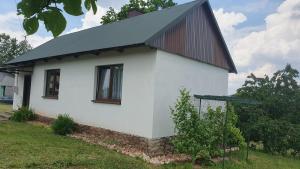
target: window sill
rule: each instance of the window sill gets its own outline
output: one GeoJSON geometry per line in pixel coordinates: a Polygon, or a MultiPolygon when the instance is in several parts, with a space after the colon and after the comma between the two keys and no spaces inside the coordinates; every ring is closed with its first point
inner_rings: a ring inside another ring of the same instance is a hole
{"type": "Polygon", "coordinates": [[[117,100],[107,99],[98,99],[96,100],[92,100],[93,103],[101,103],[112,104],[121,105],[121,100],[117,100]]]}
{"type": "Polygon", "coordinates": [[[42,98],[47,99],[51,99],[58,100],[58,97],[56,96],[42,96],[42,98]]]}

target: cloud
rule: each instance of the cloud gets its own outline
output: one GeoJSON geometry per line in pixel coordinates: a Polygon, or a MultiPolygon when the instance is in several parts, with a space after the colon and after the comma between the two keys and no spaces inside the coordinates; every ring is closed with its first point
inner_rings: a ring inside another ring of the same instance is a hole
{"type": "Polygon", "coordinates": [[[300,68],[300,58],[299,60],[300,49],[300,0],[286,0],[280,4],[274,13],[268,15],[265,19],[265,24],[257,27],[253,27],[235,28],[240,24],[246,21],[247,18],[244,14],[236,12],[226,12],[222,9],[214,10],[217,19],[223,34],[227,42],[234,61],[237,67],[239,74],[235,75],[231,74],[229,78],[229,93],[231,94],[244,83],[247,76],[252,72],[258,76],[262,76],[265,74],[269,74],[276,71],[276,69],[282,69],[287,63],[291,63],[293,67],[299,70],[300,68]]]}
{"type": "MultiPolygon", "coordinates": [[[[5,33],[15,38],[20,41],[24,40],[26,34],[22,27],[22,20],[21,16],[17,16],[16,13],[17,12],[7,12],[9,13],[0,14],[0,33],[5,33]]],[[[51,37],[44,37],[37,34],[33,34],[35,35],[27,36],[27,38],[28,42],[34,47],[38,46],[43,43],[51,39],[51,37]]]]}
{"type": "Polygon", "coordinates": [[[235,30],[235,26],[236,26],[241,23],[245,22],[247,19],[247,18],[243,13],[231,12],[225,12],[223,8],[219,8],[221,9],[214,10],[214,14],[217,20],[221,30],[224,35],[232,34],[235,30]]]}
{"type": "Polygon", "coordinates": [[[103,0],[99,1],[99,0],[97,1],[98,5],[100,5],[105,8],[113,7],[115,9],[120,9],[124,4],[129,2],[129,0],[103,0]]]}
{"type": "Polygon", "coordinates": [[[233,48],[232,51],[236,64],[241,67],[246,67],[256,63],[259,59],[264,62],[269,61],[280,63],[290,62],[294,64],[299,68],[300,64],[300,60],[298,59],[300,51],[300,6],[300,0],[286,0],[280,5],[275,13],[271,14],[265,18],[266,25],[264,30],[251,33],[238,41],[233,48]]]}
{"type": "Polygon", "coordinates": [[[242,30],[237,31],[236,25],[237,26],[242,23],[244,23],[247,19],[247,18],[243,13],[237,12],[225,12],[223,8],[219,8],[219,9],[213,11],[216,18],[219,26],[221,30],[223,36],[226,41],[229,48],[231,48],[236,42],[236,41],[242,37],[250,31],[257,28],[246,28],[242,30]]]}
{"type": "Polygon", "coordinates": [[[91,10],[85,13],[84,17],[81,20],[81,26],[77,27],[76,27],[72,29],[68,32],[66,33],[71,33],[76,32],[81,30],[86,29],[97,26],[99,26],[101,21],[101,17],[106,14],[106,13],[108,10],[108,8],[105,8],[101,6],[97,5],[97,12],[94,16],[94,14],[91,10]]]}

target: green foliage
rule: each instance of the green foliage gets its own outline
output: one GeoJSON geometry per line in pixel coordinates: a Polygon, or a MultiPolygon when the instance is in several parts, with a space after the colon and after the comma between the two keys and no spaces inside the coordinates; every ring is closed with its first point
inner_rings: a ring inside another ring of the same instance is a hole
{"type": "MultiPolygon", "coordinates": [[[[43,21],[47,31],[51,31],[54,37],[58,36],[64,31],[66,26],[66,22],[65,18],[62,13],[65,12],[68,14],[75,16],[83,15],[82,4],[82,0],[21,0],[17,5],[18,15],[24,15],[23,26],[28,35],[34,34],[38,30],[39,26],[38,21],[43,21]]],[[[85,8],[89,11],[92,7],[94,14],[98,11],[97,10],[96,0],[85,0],[84,3],[85,8]]]]}
{"type": "MultiPolygon", "coordinates": [[[[46,30],[49,31],[51,31],[54,37],[55,37],[62,33],[64,30],[66,26],[66,22],[67,23],[64,17],[58,8],[52,8],[42,13],[38,16],[40,20],[44,22],[46,30]]],[[[27,33],[29,34],[28,30],[27,33]]]]}
{"type": "Polygon", "coordinates": [[[146,0],[148,1],[140,0],[130,0],[129,3],[122,6],[120,12],[116,12],[112,7],[110,7],[106,14],[100,19],[102,19],[101,23],[104,24],[106,24],[121,20],[126,19],[128,16],[129,11],[133,11],[134,10],[138,11],[142,13],[147,13],[170,7],[175,5],[177,4],[172,1],[174,0],[146,0]]]}
{"type": "Polygon", "coordinates": [[[239,128],[235,127],[237,126],[238,118],[237,114],[235,113],[234,108],[232,105],[230,105],[228,106],[227,115],[226,134],[226,145],[233,146],[245,147],[246,146],[245,139],[242,134],[242,133],[239,128]]]}
{"type": "Polygon", "coordinates": [[[199,123],[200,117],[196,109],[191,101],[191,97],[189,93],[186,89],[180,90],[180,98],[178,99],[174,109],[171,108],[172,117],[174,121],[175,125],[176,136],[173,142],[177,151],[183,153],[191,155],[194,163],[199,153],[203,155],[208,155],[209,146],[207,143],[209,142],[208,137],[208,132],[206,132],[205,124],[199,123]],[[198,132],[202,130],[204,132],[198,132]]]}
{"type": "Polygon", "coordinates": [[[106,15],[102,16],[101,21],[102,24],[106,24],[118,21],[119,19],[118,14],[111,6],[108,11],[107,10],[106,15]]]}
{"type": "Polygon", "coordinates": [[[33,111],[33,110],[27,108],[27,107],[23,107],[19,109],[18,110],[13,112],[13,114],[10,118],[10,120],[18,122],[22,122],[35,120],[37,117],[37,116],[33,111]]]}
{"type": "Polygon", "coordinates": [[[224,127],[226,131],[226,145],[245,145],[244,139],[239,129],[235,127],[237,121],[237,117],[234,112],[231,106],[227,116],[227,121],[226,126],[224,126],[225,118],[226,113],[222,111],[221,107],[216,108],[216,110],[209,108],[207,113],[201,118],[194,105],[191,100],[191,97],[189,93],[185,88],[180,91],[180,97],[178,98],[174,108],[171,108],[172,117],[175,124],[175,129],[176,135],[173,141],[175,148],[178,152],[187,154],[192,156],[193,164],[198,157],[209,159],[213,156],[220,155],[220,145],[222,144],[224,127]]]}
{"type": "Polygon", "coordinates": [[[29,42],[25,41],[18,42],[16,38],[11,38],[10,36],[3,33],[1,34],[0,35],[0,64],[3,64],[16,57],[31,49],[31,46],[27,43],[29,42]]]}
{"type": "Polygon", "coordinates": [[[66,12],[71,15],[76,16],[82,15],[83,13],[81,6],[81,2],[82,4],[81,0],[64,0],[62,1],[64,6],[65,7],[63,7],[66,12]]]}
{"type": "Polygon", "coordinates": [[[254,106],[235,104],[235,109],[239,116],[239,125],[248,141],[263,141],[264,146],[264,150],[268,152],[286,154],[287,150],[293,147],[297,150],[297,143],[294,141],[297,140],[297,135],[293,133],[297,131],[300,125],[300,89],[296,79],[299,78],[299,72],[291,67],[289,64],[285,68],[274,73],[272,77],[266,76],[263,78],[258,78],[252,73],[248,78],[243,86],[237,90],[237,96],[254,99],[259,101],[263,104],[254,107],[254,106]]]}
{"type": "Polygon", "coordinates": [[[65,135],[73,133],[76,129],[76,124],[70,116],[66,114],[62,115],[58,115],[58,117],[53,123],[51,127],[53,130],[55,134],[61,135],[65,135]]]}
{"type": "Polygon", "coordinates": [[[300,133],[299,135],[300,131],[300,125],[294,125],[294,127],[289,131],[290,135],[289,142],[290,148],[293,150],[292,153],[293,156],[297,156],[300,157],[300,133]]]}

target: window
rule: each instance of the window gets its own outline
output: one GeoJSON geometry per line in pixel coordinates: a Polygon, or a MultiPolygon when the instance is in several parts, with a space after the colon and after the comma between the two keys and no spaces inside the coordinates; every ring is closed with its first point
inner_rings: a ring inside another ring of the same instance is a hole
{"type": "Polygon", "coordinates": [[[59,88],[60,72],[60,70],[58,69],[53,69],[51,70],[47,70],[46,73],[46,79],[45,96],[47,98],[51,98],[56,99],[58,98],[59,88]]]}
{"type": "Polygon", "coordinates": [[[116,104],[121,104],[122,84],[123,65],[109,65],[105,66],[101,66],[97,67],[97,79],[96,94],[96,98],[95,102],[100,102],[116,104]]]}

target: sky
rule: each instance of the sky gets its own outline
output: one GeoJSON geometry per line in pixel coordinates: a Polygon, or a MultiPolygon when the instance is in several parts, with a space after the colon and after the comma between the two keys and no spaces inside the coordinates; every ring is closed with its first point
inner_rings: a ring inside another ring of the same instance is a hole
{"type": "MultiPolygon", "coordinates": [[[[228,47],[239,74],[229,74],[229,94],[235,93],[236,89],[241,87],[249,74],[252,73],[259,77],[266,75],[271,75],[276,71],[285,67],[288,63],[300,71],[300,0],[209,0],[228,47]]],[[[100,25],[100,17],[105,14],[108,8],[111,7],[118,9],[129,0],[98,0],[98,11],[95,16],[90,11],[81,16],[72,16],[65,14],[68,22],[67,27],[63,34],[74,32],[96,26],[100,25]]],[[[16,3],[21,0],[0,0],[0,33],[6,33],[23,41],[26,34],[22,28],[22,16],[16,16],[16,3]]],[[[27,37],[27,39],[32,46],[35,47],[51,39],[52,37],[51,33],[47,32],[41,23],[39,30],[36,34],[27,37]]],[[[178,4],[190,2],[192,0],[173,0],[178,4]]]]}

